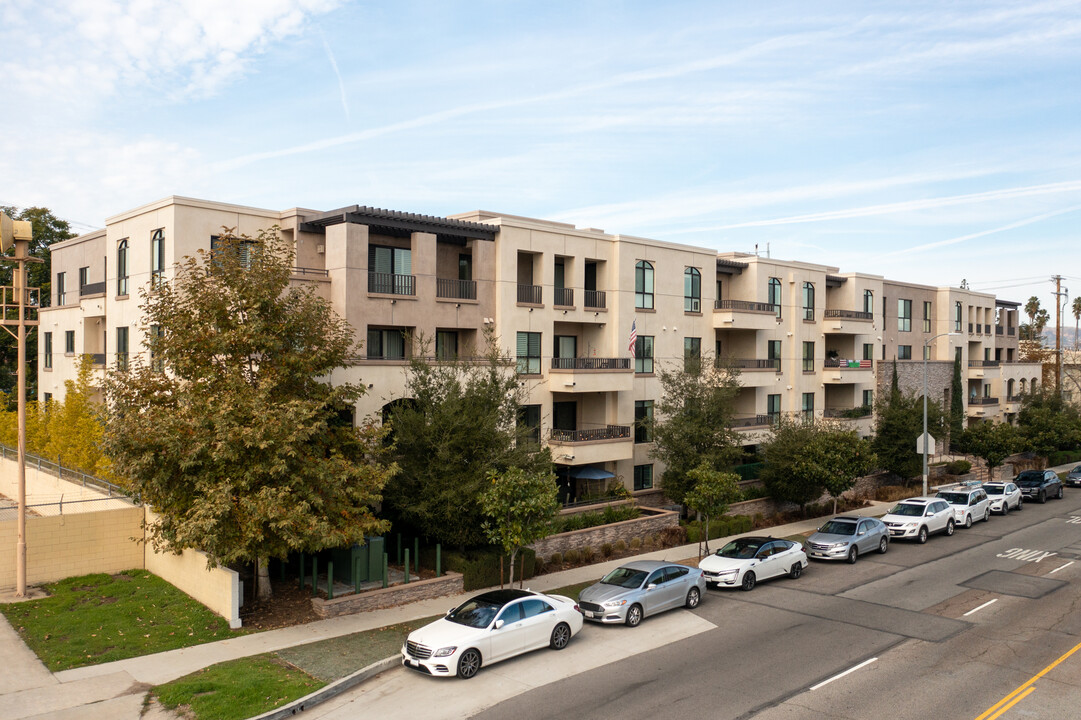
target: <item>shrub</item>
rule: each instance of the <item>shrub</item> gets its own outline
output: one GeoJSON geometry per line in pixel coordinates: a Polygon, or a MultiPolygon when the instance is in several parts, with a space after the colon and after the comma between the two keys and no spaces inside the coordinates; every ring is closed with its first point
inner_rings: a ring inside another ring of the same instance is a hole
{"type": "Polygon", "coordinates": [[[578,550],[572,549],[567,551],[564,555],[564,559],[567,564],[574,565],[578,564],[580,558],[580,554],[578,550]]]}
{"type": "Polygon", "coordinates": [[[669,547],[677,545],[686,544],[687,540],[687,532],[685,527],[678,526],[666,527],[661,530],[660,535],[660,543],[662,546],[669,547]]]}
{"type": "Polygon", "coordinates": [[[580,553],[582,562],[587,564],[593,561],[595,551],[593,547],[589,546],[584,546],[586,547],[581,548],[580,553]]]}
{"type": "Polygon", "coordinates": [[[622,539],[618,539],[614,545],[614,551],[621,553],[627,551],[627,543],[622,539]]]}
{"type": "Polygon", "coordinates": [[[637,506],[628,504],[619,506],[610,506],[601,511],[589,512],[563,516],[555,519],[553,523],[553,534],[584,529],[627,520],[636,519],[641,516],[641,512],[637,506]]]}
{"type": "MultiPolygon", "coordinates": [[[[462,553],[447,551],[444,556],[446,569],[463,574],[463,589],[472,590],[500,585],[500,553],[491,547],[462,553]]],[[[528,548],[522,548],[516,558],[515,578],[528,579],[536,575],[536,559],[535,552],[528,548]],[[521,564],[524,560],[524,574],[521,564]]],[[[509,577],[509,555],[503,555],[503,582],[509,577]]]]}
{"type": "Polygon", "coordinates": [[[604,542],[601,548],[601,552],[604,557],[607,558],[611,557],[614,549],[613,544],[609,542],[604,542]]]}
{"type": "Polygon", "coordinates": [[[919,494],[918,491],[903,485],[888,485],[876,488],[874,498],[876,501],[885,502],[893,502],[909,498],[919,494]]]}
{"type": "Polygon", "coordinates": [[[536,557],[534,563],[534,571],[536,575],[544,574],[547,570],[546,562],[540,557],[536,557]]]}
{"type": "Polygon", "coordinates": [[[971,469],[971,463],[966,460],[955,460],[946,464],[946,472],[951,475],[963,475],[968,473],[971,469]]]}
{"type": "Polygon", "coordinates": [[[637,550],[642,547],[642,539],[635,536],[630,542],[630,548],[633,550],[637,550]]]}
{"type": "Polygon", "coordinates": [[[564,559],[562,553],[558,552],[554,552],[550,557],[548,561],[550,565],[557,566],[561,566],[564,559]]]}

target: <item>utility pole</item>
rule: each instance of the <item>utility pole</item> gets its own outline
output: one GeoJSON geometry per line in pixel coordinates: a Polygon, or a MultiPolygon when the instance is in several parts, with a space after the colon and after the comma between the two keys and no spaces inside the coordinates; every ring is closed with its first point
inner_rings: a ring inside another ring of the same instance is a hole
{"type": "Polygon", "coordinates": [[[1056,291],[1053,293],[1056,298],[1056,363],[1056,392],[1061,398],[1062,394],[1062,358],[1061,335],[1061,312],[1063,304],[1062,295],[1068,295],[1068,290],[1064,291],[1061,286],[1062,276],[1058,275],[1054,275],[1051,279],[1056,283],[1056,291]]]}

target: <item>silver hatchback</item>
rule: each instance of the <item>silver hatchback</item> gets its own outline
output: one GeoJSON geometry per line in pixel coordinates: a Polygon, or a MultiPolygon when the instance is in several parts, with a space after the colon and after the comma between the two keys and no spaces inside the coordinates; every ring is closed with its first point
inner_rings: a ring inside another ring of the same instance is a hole
{"type": "Polygon", "coordinates": [[[886,553],[889,545],[889,533],[887,527],[879,519],[850,516],[839,516],[828,521],[809,537],[805,546],[808,558],[824,560],[845,560],[850,563],[855,563],[859,555],[873,552],[886,553]]]}

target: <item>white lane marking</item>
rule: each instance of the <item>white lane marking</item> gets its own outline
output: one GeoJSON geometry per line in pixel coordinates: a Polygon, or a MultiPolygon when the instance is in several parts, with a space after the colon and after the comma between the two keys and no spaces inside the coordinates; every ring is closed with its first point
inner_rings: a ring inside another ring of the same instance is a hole
{"type": "Polygon", "coordinates": [[[1066,521],[1068,525],[1069,524],[1081,524],[1081,516],[1072,516],[1066,521]]]}
{"type": "Polygon", "coordinates": [[[816,690],[843,677],[876,661],[879,658],[875,657],[862,662],[851,668],[813,686],[809,688],[812,691],[816,690]]]}
{"type": "Polygon", "coordinates": [[[985,608],[994,603],[997,602],[997,598],[989,601],[963,614],[963,618],[973,614],[982,609],[985,608]]]}
{"type": "Polygon", "coordinates": [[[1073,562],[1075,561],[1069,561],[1069,562],[1050,571],[1048,574],[1053,574],[1075,563],[1073,562]]]}
{"type": "Polygon", "coordinates": [[[1039,563],[1041,561],[1058,553],[1038,550],[1028,550],[1021,548],[1012,548],[1003,553],[996,554],[996,557],[1020,560],[1039,563]]]}

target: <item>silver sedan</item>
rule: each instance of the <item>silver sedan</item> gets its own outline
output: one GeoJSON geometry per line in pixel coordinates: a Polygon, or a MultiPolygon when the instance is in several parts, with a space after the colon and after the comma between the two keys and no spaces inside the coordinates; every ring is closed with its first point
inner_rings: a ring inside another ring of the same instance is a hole
{"type": "Polygon", "coordinates": [[[677,607],[695,608],[699,604],[706,585],[701,570],[674,563],[659,561],[634,561],[616,568],[595,584],[584,589],[579,595],[578,604],[585,619],[606,623],[624,623],[632,627],[637,626],[644,617],[677,607]]]}
{"type": "Polygon", "coordinates": [[[807,554],[809,558],[825,560],[844,560],[854,564],[860,555],[876,551],[880,553],[887,553],[889,542],[889,532],[883,522],[875,518],[868,518],[849,516],[839,516],[827,522],[808,538],[806,545],[807,554]]]}

